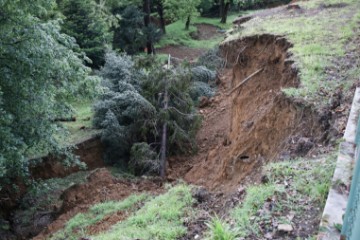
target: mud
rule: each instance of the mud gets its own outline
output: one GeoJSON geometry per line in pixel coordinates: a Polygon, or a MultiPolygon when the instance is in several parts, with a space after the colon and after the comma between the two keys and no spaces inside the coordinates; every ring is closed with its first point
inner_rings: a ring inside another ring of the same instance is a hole
{"type": "Polygon", "coordinates": [[[296,87],[300,84],[296,70],[287,50],[292,46],[284,38],[270,35],[260,35],[225,43],[221,46],[221,50],[228,63],[229,69],[224,72],[221,78],[222,83],[218,95],[211,99],[212,104],[208,107],[201,110],[204,120],[203,125],[197,137],[200,144],[200,149],[197,155],[186,159],[177,158],[170,162],[170,178],[183,177],[188,182],[204,186],[209,189],[230,192],[247,182],[256,181],[259,177],[261,167],[264,163],[291,156],[295,150],[305,156],[313,148],[323,135],[322,128],[317,115],[311,108],[286,97],[282,92],[281,88],[296,87]],[[236,88],[242,81],[255,73],[259,72],[239,87],[236,88]],[[184,163],[183,172],[176,173],[180,165],[184,163]],[[303,145],[298,148],[298,142],[303,145]]]}

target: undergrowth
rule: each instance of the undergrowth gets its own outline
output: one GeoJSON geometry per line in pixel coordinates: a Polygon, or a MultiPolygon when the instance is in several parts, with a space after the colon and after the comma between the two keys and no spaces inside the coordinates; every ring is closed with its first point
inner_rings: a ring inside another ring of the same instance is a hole
{"type": "Polygon", "coordinates": [[[98,223],[103,220],[107,216],[122,211],[131,211],[139,204],[147,199],[149,195],[143,194],[139,195],[132,195],[124,200],[119,202],[111,201],[96,204],[89,209],[86,213],[79,213],[67,222],[64,229],[56,233],[51,239],[54,240],[61,240],[65,239],[70,240],[76,240],[80,238],[86,238],[88,235],[87,228],[98,223]]]}
{"type": "MultiPolygon", "coordinates": [[[[283,224],[295,225],[299,221],[320,221],[321,213],[325,203],[333,174],[335,166],[335,156],[331,155],[323,159],[300,159],[296,161],[288,161],[269,164],[265,170],[268,181],[266,184],[255,185],[247,188],[245,198],[240,205],[231,210],[229,218],[227,222],[231,223],[231,228],[227,229],[227,223],[216,218],[209,226],[209,235],[214,236],[220,235],[225,236],[232,234],[229,236],[258,238],[266,233],[274,232],[274,225],[283,224]],[[311,216],[316,210],[317,216],[311,216]],[[288,215],[292,215],[291,219],[288,215]]],[[[234,239],[217,237],[216,239],[234,239]]]]}
{"type": "Polygon", "coordinates": [[[144,206],[127,219],[115,225],[108,231],[93,237],[90,239],[97,240],[119,240],[135,239],[150,240],[157,239],[168,240],[176,239],[185,234],[187,229],[183,224],[183,217],[184,217],[190,214],[190,208],[193,202],[191,191],[191,187],[186,185],[180,184],[169,189],[165,194],[155,197],[152,199],[145,202],[144,206]]]}

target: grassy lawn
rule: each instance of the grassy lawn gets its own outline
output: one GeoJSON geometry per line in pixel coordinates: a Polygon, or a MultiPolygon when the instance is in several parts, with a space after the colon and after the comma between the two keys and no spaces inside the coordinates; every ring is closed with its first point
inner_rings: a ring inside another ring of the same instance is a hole
{"type": "Polygon", "coordinates": [[[64,126],[68,129],[69,133],[70,134],[68,139],[66,140],[70,143],[76,143],[87,138],[99,133],[99,130],[95,129],[92,128],[92,119],[93,115],[92,108],[93,100],[80,100],[80,101],[72,103],[72,105],[74,108],[74,116],[77,120],[73,122],[63,122],[64,126]]]}
{"type": "Polygon", "coordinates": [[[90,208],[87,212],[78,214],[67,222],[64,229],[56,233],[51,239],[55,240],[66,239],[73,240],[82,238],[98,240],[129,239],[137,239],[148,240],[159,239],[168,240],[176,239],[182,236],[186,233],[186,228],[183,224],[183,218],[189,215],[191,206],[193,202],[191,194],[191,186],[180,184],[173,187],[169,188],[167,192],[158,196],[151,196],[146,194],[138,195],[132,195],[122,201],[117,202],[113,201],[96,204],[90,208]],[[127,211],[128,218],[113,225],[110,230],[103,232],[96,236],[89,237],[87,230],[90,226],[95,225],[101,221],[107,216],[123,211],[127,211]],[[138,210],[135,209],[138,205],[138,210]]]}
{"type": "Polygon", "coordinates": [[[204,23],[209,24],[216,26],[220,29],[227,30],[232,27],[232,21],[238,16],[246,12],[242,12],[240,13],[233,13],[229,14],[226,24],[221,24],[219,18],[211,18],[197,17],[192,20],[192,24],[189,30],[185,30],[185,22],[181,20],[175,22],[166,26],[166,34],[156,46],[158,48],[170,45],[183,45],[192,48],[212,48],[223,40],[223,36],[217,37],[211,39],[205,40],[195,40],[191,38],[190,33],[196,31],[196,27],[194,24],[204,23]]]}
{"type": "Polygon", "coordinates": [[[326,92],[330,92],[337,87],[341,86],[347,89],[352,84],[352,80],[360,73],[359,69],[345,69],[346,73],[344,78],[330,81],[327,78],[326,70],[337,66],[333,59],[344,57],[345,53],[354,50],[356,45],[350,46],[347,44],[350,38],[359,33],[357,27],[360,21],[360,2],[356,0],[314,0],[297,3],[305,10],[305,14],[299,14],[291,15],[284,13],[277,14],[273,16],[262,18],[256,18],[244,24],[244,28],[237,31],[237,33],[229,37],[226,41],[248,36],[267,33],[276,35],[285,36],[295,45],[291,50],[293,57],[300,72],[300,76],[302,84],[301,88],[297,89],[288,89],[284,91],[291,96],[304,98],[311,101],[322,103],[327,100],[316,93],[321,89],[326,92]],[[340,8],[332,7],[322,7],[325,5],[336,4],[342,3],[346,5],[340,8]]]}

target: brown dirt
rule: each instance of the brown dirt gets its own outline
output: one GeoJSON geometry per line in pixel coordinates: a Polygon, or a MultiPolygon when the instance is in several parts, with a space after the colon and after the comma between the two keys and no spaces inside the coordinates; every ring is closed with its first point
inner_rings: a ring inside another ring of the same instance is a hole
{"type": "Polygon", "coordinates": [[[207,40],[212,38],[221,36],[221,33],[219,32],[219,28],[213,25],[204,23],[200,23],[202,24],[193,24],[197,27],[197,31],[193,33],[190,34],[193,39],[198,40],[207,40]]]}
{"type": "MultiPolygon", "coordinates": [[[[62,194],[61,198],[63,201],[62,205],[59,210],[57,219],[53,222],[37,236],[33,239],[39,240],[44,239],[64,227],[64,224],[70,219],[78,213],[86,211],[90,207],[95,204],[101,202],[113,200],[118,201],[124,199],[130,195],[146,191],[155,194],[162,192],[162,182],[158,179],[148,180],[146,179],[133,181],[127,180],[121,180],[113,178],[109,171],[103,168],[93,171],[88,177],[86,183],[73,185],[62,194]]],[[[115,222],[120,219],[125,219],[126,215],[121,213],[107,217],[109,221],[96,227],[89,229],[92,231],[100,231],[100,228],[110,226],[109,222],[115,222]]]]}
{"type": "Polygon", "coordinates": [[[222,51],[228,62],[232,67],[224,72],[221,78],[221,84],[218,95],[211,99],[212,104],[199,112],[203,115],[203,125],[197,137],[200,148],[196,155],[188,158],[175,158],[170,161],[169,179],[182,177],[189,182],[225,192],[231,192],[248,181],[254,181],[259,178],[262,165],[266,162],[275,160],[282,155],[291,155],[291,149],[298,149],[302,155],[306,155],[312,147],[294,147],[300,139],[310,141],[314,145],[319,139],[322,127],[318,124],[318,120],[309,107],[304,106],[300,103],[296,103],[285,97],[281,91],[282,87],[297,87],[299,83],[296,69],[292,66],[287,49],[292,46],[283,38],[270,35],[260,35],[229,42],[221,46],[222,51]],[[227,94],[243,80],[260,69],[264,69],[231,94],[227,94]],[[289,152],[283,151],[289,148],[289,152]],[[293,142],[289,143],[290,138],[293,142]]]}
{"type": "Polygon", "coordinates": [[[163,47],[156,50],[158,52],[156,53],[165,54],[169,54],[174,58],[179,58],[177,59],[192,61],[196,59],[206,52],[207,50],[208,49],[194,48],[190,48],[185,46],[177,45],[171,45],[169,46],[163,47]]]}
{"type": "Polygon", "coordinates": [[[99,222],[94,225],[89,226],[86,231],[89,235],[97,235],[98,233],[105,232],[110,229],[113,225],[126,219],[128,216],[127,212],[121,211],[114,214],[107,216],[99,222]]]}
{"type": "MultiPolygon", "coordinates": [[[[40,162],[37,160],[30,160],[31,164],[30,171],[32,178],[37,179],[44,179],[64,177],[72,173],[79,171],[79,167],[65,167],[58,158],[54,157],[50,155],[40,158],[40,162]]],[[[104,167],[105,165],[103,161],[103,145],[102,145],[99,137],[92,137],[88,139],[79,143],[75,146],[74,154],[79,157],[79,160],[85,163],[87,167],[87,169],[91,170],[97,168],[104,167]]]]}

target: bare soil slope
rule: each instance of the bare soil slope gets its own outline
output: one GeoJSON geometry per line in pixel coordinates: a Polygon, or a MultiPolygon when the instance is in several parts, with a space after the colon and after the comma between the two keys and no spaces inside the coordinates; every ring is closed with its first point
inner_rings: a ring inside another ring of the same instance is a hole
{"type": "Polygon", "coordinates": [[[200,147],[198,154],[189,158],[181,158],[173,159],[170,163],[170,177],[175,178],[183,176],[186,181],[205,186],[210,189],[220,189],[225,192],[232,191],[240,185],[245,183],[244,179],[247,178],[252,181],[258,178],[259,167],[264,163],[282,157],[290,156],[294,152],[298,155],[306,155],[322,137],[322,129],[327,127],[327,124],[321,124],[319,119],[310,108],[294,102],[289,99],[281,92],[281,88],[297,87],[299,83],[296,69],[292,66],[287,49],[292,46],[282,36],[260,35],[229,42],[221,46],[223,54],[231,67],[223,72],[219,94],[210,100],[211,105],[201,111],[204,118],[202,128],[197,136],[200,147]],[[241,83],[251,75],[253,76],[241,85],[241,83]],[[185,163],[185,167],[180,166],[185,163]]]}

